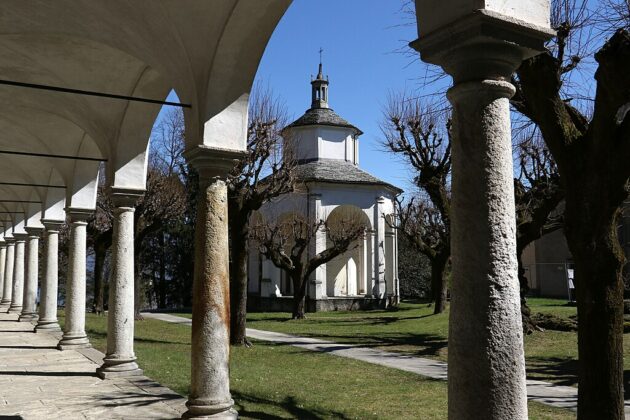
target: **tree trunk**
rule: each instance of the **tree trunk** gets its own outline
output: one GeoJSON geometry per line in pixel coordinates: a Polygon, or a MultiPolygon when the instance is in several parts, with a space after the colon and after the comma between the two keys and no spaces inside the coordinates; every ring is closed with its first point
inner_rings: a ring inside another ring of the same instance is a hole
{"type": "Polygon", "coordinates": [[[624,418],[623,377],[623,284],[621,275],[624,259],[617,235],[617,220],[619,213],[617,206],[610,206],[610,197],[602,197],[599,191],[589,194],[583,184],[581,190],[567,195],[567,208],[565,212],[566,235],[575,262],[575,279],[578,307],[578,351],[579,355],[578,374],[579,387],[578,398],[578,419],[611,419],[620,420],[624,418]]]}
{"type": "Polygon", "coordinates": [[[441,314],[446,308],[447,301],[448,283],[445,278],[445,271],[448,259],[448,257],[445,258],[438,256],[431,261],[431,285],[434,304],[434,314],[441,314]]]}
{"type": "Polygon", "coordinates": [[[247,219],[243,220],[235,214],[232,220],[231,238],[232,258],[230,271],[231,275],[230,290],[231,300],[231,323],[230,340],[232,345],[243,345],[249,347],[251,344],[246,336],[247,298],[248,280],[248,223],[247,219]]]}
{"type": "Polygon", "coordinates": [[[92,309],[92,313],[102,314],[104,310],[104,263],[106,255],[106,247],[101,244],[97,239],[94,246],[95,257],[94,270],[94,300],[92,309]]]}
{"type": "Polygon", "coordinates": [[[158,304],[160,308],[166,308],[167,304],[166,299],[167,292],[166,281],[166,257],[165,236],[163,231],[159,235],[160,250],[159,285],[159,291],[158,304]]]}
{"type": "Polygon", "coordinates": [[[136,242],[134,250],[134,320],[144,320],[144,318],[141,314],[141,310],[143,305],[143,300],[141,280],[141,271],[139,261],[139,246],[136,242]]]}
{"type": "Polygon", "coordinates": [[[305,310],[306,288],[308,281],[300,269],[295,269],[290,274],[293,284],[294,291],[293,304],[293,308],[292,319],[305,319],[305,310]]]}

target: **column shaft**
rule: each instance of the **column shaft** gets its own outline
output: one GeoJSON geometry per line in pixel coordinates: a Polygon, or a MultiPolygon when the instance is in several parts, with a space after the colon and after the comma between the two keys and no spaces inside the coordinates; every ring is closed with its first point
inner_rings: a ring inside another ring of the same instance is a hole
{"type": "Polygon", "coordinates": [[[385,220],[383,214],[383,206],[385,201],[383,197],[378,197],[374,207],[374,227],[375,231],[373,248],[374,252],[374,283],[372,292],[375,298],[384,299],[386,296],[385,264],[385,220]]]}
{"type": "Polygon", "coordinates": [[[107,348],[107,353],[103,364],[97,371],[98,375],[105,379],[123,376],[141,375],[143,371],[138,368],[134,351],[134,208],[131,204],[137,196],[127,205],[122,206],[117,203],[122,198],[114,196],[114,201],[117,206],[113,212],[112,270],[109,282],[109,298],[107,348]]]}
{"type": "Polygon", "coordinates": [[[3,312],[7,312],[12,300],[13,278],[14,257],[15,247],[15,243],[13,238],[4,240],[7,242],[7,247],[5,261],[4,280],[3,296],[2,300],[0,304],[3,312]]]}
{"type": "Polygon", "coordinates": [[[3,241],[0,245],[0,305],[2,300],[4,292],[4,274],[6,259],[6,245],[3,241]]]}
{"type": "Polygon", "coordinates": [[[59,233],[58,229],[62,222],[45,222],[46,230],[46,244],[45,277],[42,283],[38,323],[36,327],[36,331],[47,330],[60,330],[57,318],[58,288],[58,243],[59,233]]]}
{"type": "Polygon", "coordinates": [[[70,226],[70,236],[68,276],[66,282],[65,305],[65,321],[63,331],[63,336],[58,345],[59,350],[90,347],[90,345],[85,330],[86,296],[86,238],[87,214],[70,212],[71,221],[70,226]]]}
{"type": "Polygon", "coordinates": [[[191,359],[192,370],[190,395],[187,404],[188,409],[185,418],[231,415],[229,411],[234,403],[231,397],[229,387],[229,315],[229,264],[227,210],[227,187],[223,180],[215,178],[207,185],[200,179],[200,195],[198,204],[195,243],[195,268],[193,286],[193,309],[191,359]]]}
{"type": "Polygon", "coordinates": [[[24,295],[25,253],[25,244],[26,234],[14,234],[15,240],[15,247],[13,271],[13,285],[11,307],[10,305],[8,313],[21,313],[24,295]]]}
{"type": "Polygon", "coordinates": [[[39,268],[39,239],[41,228],[31,228],[27,227],[28,236],[26,244],[25,271],[25,279],[24,288],[23,307],[19,320],[28,322],[37,320],[38,316],[36,309],[36,302],[38,286],[39,268]]]}
{"type": "Polygon", "coordinates": [[[515,88],[507,82],[486,80],[456,84],[449,92],[449,99],[453,106],[452,157],[452,206],[451,225],[452,269],[452,295],[449,328],[449,418],[497,418],[527,419],[527,407],[523,345],[516,253],[516,236],[509,99],[515,88]]]}

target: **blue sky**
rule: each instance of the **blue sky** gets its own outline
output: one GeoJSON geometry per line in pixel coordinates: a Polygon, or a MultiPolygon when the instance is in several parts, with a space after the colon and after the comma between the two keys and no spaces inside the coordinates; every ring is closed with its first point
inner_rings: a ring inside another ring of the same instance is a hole
{"type": "Polygon", "coordinates": [[[330,77],[329,105],[341,116],[364,131],[360,139],[360,167],[378,177],[402,188],[408,187],[409,171],[401,161],[381,149],[378,140],[382,138],[379,125],[388,93],[416,89],[422,68],[418,61],[397,51],[417,37],[416,26],[400,11],[404,0],[294,0],[273,34],[259,67],[256,80],[268,87],[286,103],[290,116],[297,118],[309,108],[311,99],[310,76],[316,74],[319,61],[318,48],[323,48],[324,73],[330,77]]]}

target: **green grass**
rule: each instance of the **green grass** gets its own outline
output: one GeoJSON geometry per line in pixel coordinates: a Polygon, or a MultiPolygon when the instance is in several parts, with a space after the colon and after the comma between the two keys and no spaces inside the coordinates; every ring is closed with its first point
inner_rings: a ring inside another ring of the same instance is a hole
{"type": "MultiPolygon", "coordinates": [[[[397,311],[380,310],[363,312],[331,312],[310,314],[306,320],[292,321],[289,313],[253,313],[248,315],[248,327],[311,337],[315,337],[337,342],[357,344],[397,352],[447,361],[448,319],[448,312],[437,315],[432,314],[432,307],[426,304],[410,303],[402,303],[397,311]]],[[[528,377],[562,385],[577,386],[577,334],[573,332],[548,331],[536,332],[525,337],[525,352],[528,377]]],[[[576,316],[577,311],[576,307],[567,305],[567,300],[556,299],[532,298],[528,301],[533,313],[540,312],[562,317],[576,316]]],[[[624,341],[624,363],[630,367],[630,335],[626,334],[624,341]]],[[[180,314],[189,318],[191,314],[180,314]]]]}
{"type": "MultiPolygon", "coordinates": [[[[231,389],[241,418],[276,418],[417,419],[446,419],[446,382],[429,379],[413,374],[357,361],[309,351],[295,347],[255,341],[253,348],[234,348],[232,352],[231,373],[231,389]]],[[[190,327],[153,320],[136,322],[135,349],[139,363],[147,375],[183,395],[187,395],[190,378],[190,327]]],[[[86,329],[94,346],[104,352],[106,345],[106,318],[87,314],[86,329]]],[[[574,419],[575,413],[530,402],[530,419],[574,419]]]]}

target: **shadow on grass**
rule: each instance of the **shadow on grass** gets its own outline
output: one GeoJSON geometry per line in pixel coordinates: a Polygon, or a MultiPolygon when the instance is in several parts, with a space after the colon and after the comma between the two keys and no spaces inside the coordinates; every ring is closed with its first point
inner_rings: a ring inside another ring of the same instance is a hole
{"type": "Polygon", "coordinates": [[[578,364],[577,360],[566,358],[552,357],[550,358],[527,358],[526,369],[528,377],[532,376],[532,379],[540,380],[548,382],[552,382],[558,385],[569,386],[573,386],[577,385],[577,374],[578,364]]]}
{"type": "MultiPolygon", "coordinates": [[[[157,340],[148,338],[138,337],[136,336],[134,339],[135,342],[138,342],[152,344],[163,344],[184,345],[189,345],[189,342],[179,341],[157,340]]],[[[93,330],[94,329],[88,329],[87,332],[90,338],[98,338],[106,340],[107,336],[106,332],[93,330]]]]}
{"type": "Polygon", "coordinates": [[[310,337],[320,339],[340,344],[339,345],[320,350],[324,352],[345,349],[350,347],[371,348],[378,348],[387,351],[387,347],[394,347],[409,346],[414,348],[409,351],[405,351],[405,354],[416,356],[437,356],[441,354],[443,350],[447,348],[448,341],[443,337],[429,334],[401,333],[387,335],[382,334],[377,337],[368,335],[364,336],[360,335],[351,335],[308,333],[302,333],[300,337],[310,337]]]}
{"type": "MultiPolygon", "coordinates": [[[[578,386],[578,361],[573,359],[563,358],[527,358],[526,370],[528,378],[545,381],[564,386],[578,386]]],[[[630,370],[624,370],[623,374],[624,392],[624,400],[630,399],[630,370]]]]}
{"type": "Polygon", "coordinates": [[[279,416],[260,410],[256,411],[252,411],[245,409],[245,404],[254,404],[260,406],[284,410],[290,418],[309,419],[315,420],[332,418],[341,419],[350,419],[346,415],[340,412],[331,411],[316,409],[306,409],[299,406],[298,401],[292,396],[287,396],[280,402],[256,396],[233,391],[232,395],[236,403],[236,407],[240,416],[264,420],[283,419],[287,416],[279,416]]]}

